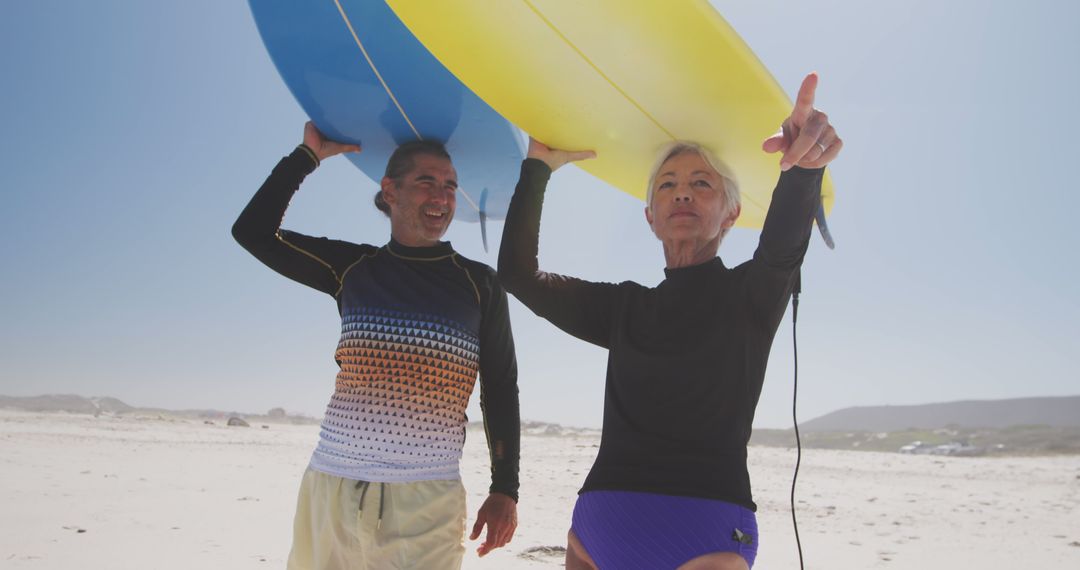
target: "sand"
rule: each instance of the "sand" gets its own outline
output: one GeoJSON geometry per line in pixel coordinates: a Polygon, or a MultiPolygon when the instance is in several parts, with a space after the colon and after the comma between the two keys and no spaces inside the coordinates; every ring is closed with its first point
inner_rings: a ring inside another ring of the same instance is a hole
{"type": "MultiPolygon", "coordinates": [[[[98,569],[283,568],[289,547],[296,490],[317,436],[318,427],[271,424],[240,428],[188,419],[40,414],[0,410],[0,567],[7,569],[98,569]]],[[[1080,569],[1080,457],[950,458],[862,452],[806,450],[798,490],[800,530],[807,568],[1029,568],[1080,569]]],[[[519,530],[512,544],[480,560],[469,542],[464,569],[514,569],[558,567],[576,492],[596,453],[597,435],[524,436],[519,530]]],[[[795,450],[751,447],[751,468],[763,541],[756,568],[798,568],[788,502],[795,450]]],[[[470,433],[461,473],[469,493],[470,525],[488,486],[487,456],[481,433],[470,433]]]]}

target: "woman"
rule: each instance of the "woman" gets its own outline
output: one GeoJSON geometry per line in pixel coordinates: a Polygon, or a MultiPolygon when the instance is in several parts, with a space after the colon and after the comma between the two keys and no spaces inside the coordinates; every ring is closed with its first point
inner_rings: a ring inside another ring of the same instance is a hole
{"type": "Polygon", "coordinates": [[[810,237],[813,215],[819,204],[823,168],[836,157],[842,145],[826,116],[812,107],[817,75],[805,78],[792,114],[780,132],[763,143],[765,152],[783,152],[781,174],[753,259],[730,269],[716,255],[721,240],[740,214],[739,192],[726,168],[702,146],[681,142],[664,149],[650,178],[645,217],[664,249],[666,279],[653,289],[634,283],[595,283],[537,270],[538,236],[544,189],[551,172],[567,162],[588,158],[593,153],[558,151],[533,140],[506,221],[499,262],[499,276],[506,288],[533,311],[570,334],[609,350],[602,440],[598,456],[582,488],[574,512],[567,553],[567,568],[694,568],[747,569],[753,565],[758,539],[745,453],[773,337],[783,314],[810,237]]]}

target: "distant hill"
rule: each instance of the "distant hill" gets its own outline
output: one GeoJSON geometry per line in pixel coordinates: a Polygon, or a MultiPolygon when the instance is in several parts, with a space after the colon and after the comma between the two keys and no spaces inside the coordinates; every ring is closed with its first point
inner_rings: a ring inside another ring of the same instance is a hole
{"type": "Polygon", "coordinates": [[[275,408],[264,414],[244,413],[232,411],[228,412],[210,409],[200,410],[168,410],[156,408],[144,408],[131,406],[118,399],[110,397],[87,397],[76,395],[45,395],[25,397],[0,396],[0,409],[6,408],[34,412],[60,412],[64,413],[100,415],[148,414],[223,420],[233,416],[254,420],[284,422],[297,424],[318,423],[316,419],[301,415],[290,415],[280,408],[275,408]]]}
{"type": "MultiPolygon", "coordinates": [[[[522,419],[520,422],[521,434],[526,436],[561,437],[594,437],[599,438],[601,430],[597,428],[566,426],[559,424],[547,422],[522,419]]],[[[484,431],[483,422],[479,421],[473,421],[468,424],[467,429],[475,431],[484,431]]]]}
{"type": "Polygon", "coordinates": [[[1080,427],[1080,396],[1048,397],[978,401],[962,401],[920,405],[856,407],[842,409],[808,421],[800,423],[800,430],[807,432],[841,431],[889,432],[913,429],[932,429],[948,427],[977,428],[1005,428],[1016,426],[1080,427]]]}
{"type": "Polygon", "coordinates": [[[36,412],[60,412],[89,414],[112,413],[124,413],[133,411],[136,409],[117,399],[108,397],[96,398],[91,398],[75,395],[40,395],[42,396],[18,397],[0,396],[0,408],[11,408],[36,412]]]}
{"type": "MultiPolygon", "coordinates": [[[[139,416],[160,416],[223,421],[233,417],[254,421],[299,424],[319,424],[321,419],[297,414],[289,414],[282,408],[274,408],[263,414],[203,409],[174,410],[131,406],[118,399],[110,397],[86,397],[78,395],[48,395],[17,397],[0,395],[0,408],[40,413],[59,413],[120,416],[126,415],[139,416]]],[[[522,435],[545,436],[572,436],[599,437],[600,430],[596,428],[570,427],[548,422],[521,420],[522,435]]],[[[468,424],[468,430],[483,431],[483,422],[474,421],[468,424]]]]}
{"type": "MultiPolygon", "coordinates": [[[[804,449],[829,449],[945,455],[977,456],[1074,455],[1080,454],[1080,427],[1024,426],[1014,426],[1005,428],[960,428],[909,429],[892,431],[859,431],[851,430],[802,432],[801,442],[804,449]]],[[[791,448],[796,444],[794,430],[754,429],[750,445],[791,448]]]]}

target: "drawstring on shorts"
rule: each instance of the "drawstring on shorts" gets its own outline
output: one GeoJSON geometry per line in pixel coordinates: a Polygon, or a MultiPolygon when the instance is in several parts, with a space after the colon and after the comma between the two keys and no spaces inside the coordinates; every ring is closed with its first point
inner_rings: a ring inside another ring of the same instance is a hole
{"type": "MultiPolygon", "coordinates": [[[[357,481],[355,488],[359,489],[362,487],[359,505],[358,514],[362,514],[366,494],[371,483],[367,481],[357,481]]],[[[380,495],[378,517],[376,529],[378,531],[381,527],[381,522],[384,509],[385,493],[385,483],[380,483],[380,495]]]]}

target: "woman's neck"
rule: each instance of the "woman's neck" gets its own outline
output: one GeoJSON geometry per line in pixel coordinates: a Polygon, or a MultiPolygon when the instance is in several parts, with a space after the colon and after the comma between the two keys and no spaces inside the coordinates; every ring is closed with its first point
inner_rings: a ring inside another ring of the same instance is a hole
{"type": "Polygon", "coordinates": [[[701,242],[694,240],[672,240],[663,242],[663,246],[667,269],[674,269],[702,264],[716,257],[721,239],[717,237],[707,242],[701,242]]]}

